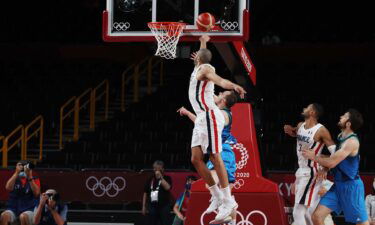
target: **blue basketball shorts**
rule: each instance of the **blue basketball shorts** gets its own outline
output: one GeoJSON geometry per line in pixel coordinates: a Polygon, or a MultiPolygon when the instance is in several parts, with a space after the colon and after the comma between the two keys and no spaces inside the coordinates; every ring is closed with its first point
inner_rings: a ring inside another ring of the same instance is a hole
{"type": "Polygon", "coordinates": [[[364,185],[361,179],[357,179],[341,182],[335,182],[331,188],[321,199],[319,204],[327,207],[338,214],[342,212],[344,213],[345,221],[356,224],[357,223],[362,223],[368,220],[365,204],[365,200],[364,198],[365,194],[364,189],[364,185]]]}
{"type": "MultiPolygon", "coordinates": [[[[223,160],[226,170],[227,170],[228,178],[229,183],[234,183],[235,181],[236,163],[235,154],[232,149],[231,145],[229,144],[224,143],[222,146],[222,149],[221,156],[223,160]]],[[[209,170],[213,170],[214,168],[214,166],[211,161],[207,161],[207,166],[209,170]]]]}

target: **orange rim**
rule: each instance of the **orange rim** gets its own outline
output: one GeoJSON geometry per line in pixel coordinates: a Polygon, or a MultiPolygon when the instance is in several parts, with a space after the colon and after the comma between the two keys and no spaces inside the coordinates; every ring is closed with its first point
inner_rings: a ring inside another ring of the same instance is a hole
{"type": "Polygon", "coordinates": [[[186,27],[186,23],[176,22],[149,22],[148,25],[149,28],[161,29],[159,28],[167,26],[171,29],[176,30],[180,28],[184,29],[186,27]]]}

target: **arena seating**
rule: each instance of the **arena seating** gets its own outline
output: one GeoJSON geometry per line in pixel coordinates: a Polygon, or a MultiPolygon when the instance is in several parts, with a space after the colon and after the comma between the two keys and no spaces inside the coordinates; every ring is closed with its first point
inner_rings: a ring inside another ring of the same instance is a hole
{"type": "Polygon", "coordinates": [[[189,106],[186,93],[190,72],[174,73],[173,76],[167,77],[167,85],[152,95],[146,97],[139,103],[131,104],[124,113],[117,112],[112,120],[100,123],[95,132],[87,132],[82,134],[78,143],[67,143],[62,151],[48,154],[47,157],[39,166],[44,167],[69,167],[74,169],[93,168],[124,168],[138,170],[151,166],[153,160],[160,159],[165,160],[167,167],[172,167],[175,169],[186,169],[191,168],[190,163],[190,135],[193,124],[186,118],[181,118],[176,112],[180,106],[189,106]],[[176,85],[181,88],[175,89],[176,85]]]}
{"type": "MultiPolygon", "coordinates": [[[[163,158],[167,163],[175,168],[191,168],[189,161],[189,145],[192,123],[186,118],[180,118],[175,111],[182,105],[190,107],[186,93],[191,64],[183,60],[173,66],[185,69],[176,72],[169,68],[167,85],[152,95],[145,98],[139,103],[131,105],[125,113],[116,112],[114,120],[100,124],[96,132],[84,133],[78,143],[68,143],[63,151],[47,154],[40,167],[67,167],[75,169],[92,168],[125,168],[138,170],[148,166],[155,158],[163,158]]],[[[336,124],[341,113],[348,107],[356,107],[367,117],[371,116],[370,112],[374,109],[368,97],[375,84],[371,77],[374,67],[355,64],[298,64],[258,63],[259,78],[259,90],[262,96],[262,106],[259,105],[261,118],[260,134],[261,152],[268,170],[276,170],[295,171],[296,161],[294,151],[295,140],[284,135],[282,131],[283,124],[295,124],[299,121],[301,109],[311,102],[318,102],[324,106],[326,113],[322,120],[335,138],[338,132],[336,124]],[[340,87],[348,87],[352,85],[363,85],[361,91],[351,94],[338,91],[340,87]],[[311,86],[306,85],[316,80],[321,80],[320,84],[311,86]],[[306,90],[310,97],[305,96],[306,90]]],[[[116,65],[91,63],[83,64],[74,62],[42,64],[30,63],[11,63],[2,62],[1,69],[6,82],[2,82],[0,90],[5,90],[4,85],[14,85],[14,89],[8,90],[0,96],[4,105],[1,131],[4,135],[23,121],[28,122],[40,112],[45,116],[47,130],[54,130],[58,121],[58,109],[62,102],[74,94],[78,94],[87,87],[94,85],[107,76],[107,70],[114,74],[119,74],[122,67],[116,65]],[[19,90],[28,90],[28,95],[19,95],[19,90]],[[71,82],[75,85],[62,85],[71,82]]],[[[370,149],[368,140],[373,140],[373,124],[365,124],[360,134],[362,142],[362,156],[361,170],[370,172],[374,170],[368,161],[375,154],[370,149]]]]}

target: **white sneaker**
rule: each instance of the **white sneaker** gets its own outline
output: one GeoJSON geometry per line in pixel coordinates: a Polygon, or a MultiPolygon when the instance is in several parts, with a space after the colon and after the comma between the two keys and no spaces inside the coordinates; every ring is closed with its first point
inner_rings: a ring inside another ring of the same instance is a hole
{"type": "Polygon", "coordinates": [[[215,220],[219,221],[224,219],[228,217],[232,212],[238,208],[238,205],[234,199],[235,198],[229,198],[231,199],[226,199],[222,202],[224,203],[219,207],[218,213],[215,218],[215,220]]]}
{"type": "Polygon", "coordinates": [[[232,221],[233,221],[232,217],[230,216],[226,217],[225,219],[221,220],[215,220],[217,219],[210,221],[210,223],[208,224],[213,225],[224,224],[228,224],[232,221]]]}
{"type": "Polygon", "coordinates": [[[214,197],[213,195],[210,200],[210,204],[208,208],[207,208],[205,212],[208,214],[213,212],[218,209],[221,204],[222,206],[222,200],[219,199],[214,197]]]}

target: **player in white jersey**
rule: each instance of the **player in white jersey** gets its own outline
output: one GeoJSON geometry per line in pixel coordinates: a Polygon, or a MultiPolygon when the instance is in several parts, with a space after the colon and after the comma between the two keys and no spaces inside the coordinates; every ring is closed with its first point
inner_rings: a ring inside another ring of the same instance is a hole
{"type": "Polygon", "coordinates": [[[305,120],[297,125],[297,127],[293,127],[289,125],[285,125],[284,128],[285,133],[297,139],[297,153],[299,169],[296,172],[296,179],[294,184],[295,194],[295,204],[293,210],[293,216],[296,225],[308,225],[312,224],[311,216],[320,200],[318,193],[321,187],[323,179],[319,176],[327,173],[323,172],[323,168],[315,162],[304,158],[301,151],[306,147],[313,149],[316,155],[320,155],[325,144],[327,146],[331,154],[335,151],[335,145],[328,130],[323,125],[318,122],[319,117],[323,114],[323,110],[322,106],[316,103],[314,103],[303,109],[302,115],[305,120]]]}
{"type": "Polygon", "coordinates": [[[220,222],[230,220],[230,215],[238,206],[234,199],[232,198],[228,182],[227,173],[222,159],[220,153],[222,149],[222,143],[221,136],[225,121],[224,117],[220,110],[216,105],[214,99],[214,86],[215,84],[225,89],[234,90],[243,98],[246,92],[242,87],[218,76],[215,71],[215,68],[209,64],[212,57],[211,52],[206,48],[206,44],[210,39],[208,35],[203,35],[200,39],[201,46],[194,59],[195,67],[190,79],[189,92],[189,99],[196,116],[192,139],[192,156],[191,160],[197,171],[204,181],[208,184],[210,192],[212,196],[210,205],[206,211],[208,213],[212,212],[218,209],[218,212],[215,218],[215,222],[220,222]],[[213,164],[219,178],[219,182],[222,189],[220,190],[203,160],[206,153],[210,155],[210,159],[213,164]]]}

